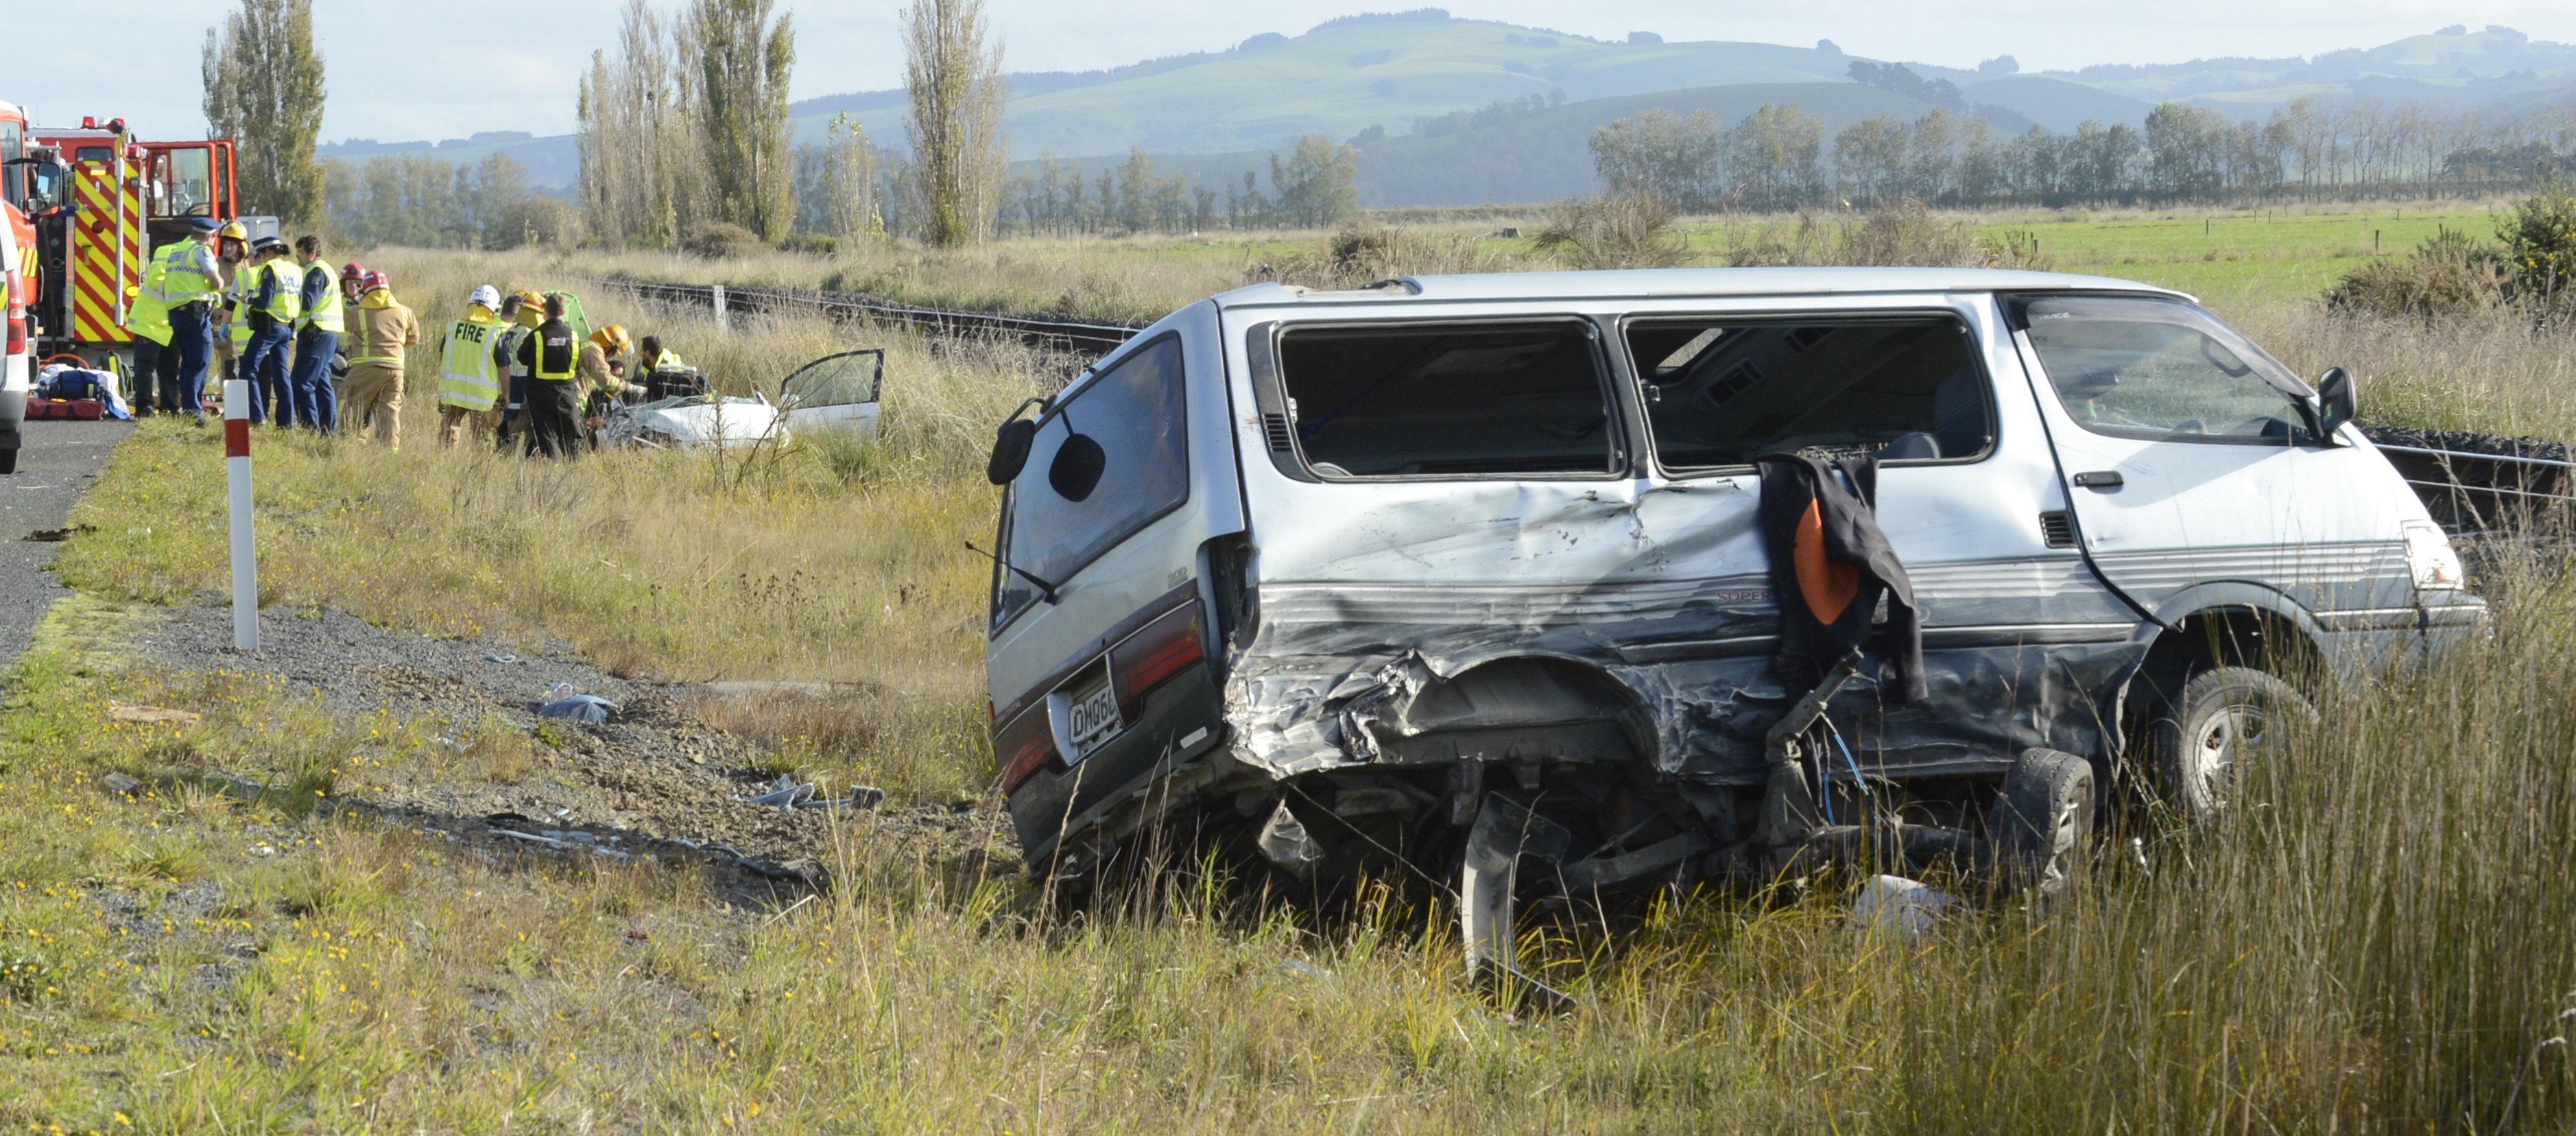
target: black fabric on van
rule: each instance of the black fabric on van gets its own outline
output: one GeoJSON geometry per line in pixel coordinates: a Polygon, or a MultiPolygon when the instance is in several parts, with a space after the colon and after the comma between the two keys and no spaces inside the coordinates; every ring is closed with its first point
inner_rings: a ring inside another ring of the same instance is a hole
{"type": "Polygon", "coordinates": [[[1900,702],[1918,702],[1929,697],[1922,657],[1920,618],[1907,572],[1873,516],[1877,460],[1869,456],[1838,458],[1829,464],[1797,453],[1759,457],[1761,519],[1781,626],[1781,648],[1776,663],[1784,683],[1797,692],[1811,689],[1828,668],[1854,648],[1867,646],[1879,659],[1882,689],[1893,689],[1900,702]],[[1888,601],[1889,617],[1883,628],[1872,624],[1881,596],[1888,601]]]}

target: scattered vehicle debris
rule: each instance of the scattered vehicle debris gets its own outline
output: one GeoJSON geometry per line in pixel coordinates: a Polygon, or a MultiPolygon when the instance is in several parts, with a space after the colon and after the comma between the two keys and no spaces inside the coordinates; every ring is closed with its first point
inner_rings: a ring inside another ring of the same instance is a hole
{"type": "Polygon", "coordinates": [[[110,704],[109,717],[114,721],[142,724],[173,724],[188,725],[198,723],[201,719],[197,713],[182,710],[117,704],[110,704]]]}
{"type": "Polygon", "coordinates": [[[818,784],[797,782],[791,774],[781,774],[765,793],[752,797],[732,796],[734,801],[779,809],[783,811],[795,809],[820,809],[862,811],[872,810],[882,805],[886,795],[882,789],[870,786],[853,786],[846,797],[817,798],[818,784]]]}
{"type": "Polygon", "coordinates": [[[1777,268],[1409,278],[1342,293],[1257,284],[1178,310],[1000,428],[987,472],[1005,492],[991,580],[987,664],[994,752],[1029,870],[1079,886],[1152,833],[1197,832],[1246,860],[1319,885],[1390,872],[1437,879],[1456,894],[1470,960],[1507,977],[1520,898],[1590,899],[1713,880],[1753,888],[1836,864],[1937,879],[1969,872],[2007,892],[2064,887],[2112,778],[2143,769],[2186,816],[2224,807],[2235,769],[2308,704],[2300,686],[2472,636],[2487,618],[2447,538],[2390,464],[2354,426],[2355,382],[2338,367],[2310,386],[2185,296],[2128,281],[2003,270],[1777,268]]]}
{"type": "Polygon", "coordinates": [[[1957,898],[1916,880],[1882,874],[1873,877],[1854,893],[1849,909],[1849,921],[1855,927],[1867,931],[1893,934],[1909,942],[1931,934],[1936,928],[1940,917],[1960,904],[1957,898]]]}
{"type": "Polygon", "coordinates": [[[558,683],[548,689],[536,706],[536,712],[543,717],[568,719],[591,724],[606,723],[620,710],[619,705],[599,696],[579,693],[568,683],[558,683]]]}

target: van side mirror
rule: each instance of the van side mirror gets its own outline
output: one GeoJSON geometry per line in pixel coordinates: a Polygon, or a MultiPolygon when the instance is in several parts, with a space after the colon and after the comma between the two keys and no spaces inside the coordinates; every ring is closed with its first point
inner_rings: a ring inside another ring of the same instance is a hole
{"type": "Polygon", "coordinates": [[[1027,463],[1037,428],[1035,420],[1015,417],[998,427],[996,440],[988,460],[987,479],[994,485],[1007,485],[1016,479],[1027,463]]]}
{"type": "Polygon", "coordinates": [[[2356,381],[2345,368],[2338,366],[2327,369],[2318,381],[2317,394],[2319,431],[2330,439],[2344,424],[2354,421],[2357,411],[2356,381]]]}

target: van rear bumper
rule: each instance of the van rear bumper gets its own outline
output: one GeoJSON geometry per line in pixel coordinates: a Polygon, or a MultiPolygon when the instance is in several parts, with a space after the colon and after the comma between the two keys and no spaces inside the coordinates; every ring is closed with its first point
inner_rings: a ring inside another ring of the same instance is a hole
{"type": "Polygon", "coordinates": [[[1136,719],[1125,731],[1070,767],[1041,769],[1008,793],[1006,804],[1029,865],[1034,872],[1056,855],[1063,832],[1088,829],[1111,808],[1155,790],[1158,781],[1172,771],[1207,755],[1227,739],[1223,698],[1209,666],[1201,661],[1146,693],[1136,719]]]}
{"type": "Polygon", "coordinates": [[[0,390],[0,450],[15,450],[21,447],[21,429],[25,418],[28,396],[28,392],[24,390],[0,390]]]}

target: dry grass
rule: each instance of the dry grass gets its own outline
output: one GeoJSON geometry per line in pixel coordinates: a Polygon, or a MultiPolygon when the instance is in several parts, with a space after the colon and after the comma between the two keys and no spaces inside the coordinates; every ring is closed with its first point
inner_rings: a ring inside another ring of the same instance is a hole
{"type": "MultiPolygon", "coordinates": [[[[2431,668],[2375,674],[2326,698],[2321,729],[2260,770],[2246,809],[2197,833],[2142,827],[2137,853],[2113,844],[2069,902],[1964,915],[1914,945],[1853,933],[1839,919],[1840,880],[1769,905],[1704,895],[1618,923],[1533,924],[1530,954],[1580,1000],[1565,1017],[1518,1021],[1468,992],[1447,915],[1373,895],[1331,918],[1273,905],[1185,869],[1155,895],[1077,915],[871,819],[839,830],[830,893],[790,910],[725,910],[688,870],[488,858],[398,826],[167,786],[123,799],[96,786],[102,769],[260,768],[350,794],[416,759],[424,722],[345,720],[238,676],[157,676],[126,660],[114,597],[181,601],[218,586],[216,447],[200,434],[155,424],[120,453],[62,563],[81,594],[52,615],[12,680],[0,761],[0,1126],[149,1130],[936,1131],[2563,1131],[2576,1108],[2568,1033],[2576,942],[2562,887],[2576,870],[2576,588],[2554,564],[2511,563],[2480,584],[2500,604],[2496,634],[2431,668]],[[111,723],[103,691],[144,690],[207,716],[186,727],[111,723]]],[[[332,605],[430,632],[553,634],[646,674],[852,683],[852,697],[782,694],[728,705],[783,764],[897,760],[919,795],[982,784],[988,765],[972,695],[985,568],[955,545],[992,521],[977,465],[993,417],[1054,376],[1007,350],[936,351],[894,340],[887,441],[867,450],[796,449],[755,470],[683,457],[529,465],[431,450],[271,444],[261,456],[271,603],[332,605]]],[[[2527,336],[2348,322],[2289,306],[2234,314],[2306,373],[2339,361],[2371,378],[2370,406],[2419,424],[2568,422],[2566,352],[2527,336]]],[[[732,339],[601,301],[602,314],[673,331],[680,349],[740,381],[839,337],[815,324],[760,324],[732,339]]],[[[478,779],[525,775],[530,757],[478,738],[451,768],[478,779]]],[[[471,285],[459,261],[405,260],[414,296],[471,285]]],[[[544,282],[538,266],[500,260],[511,284],[544,282]]]]}

